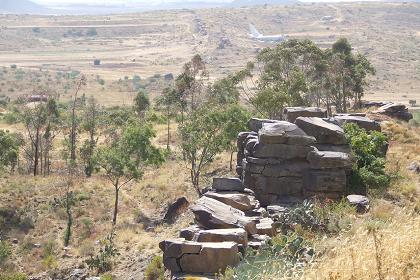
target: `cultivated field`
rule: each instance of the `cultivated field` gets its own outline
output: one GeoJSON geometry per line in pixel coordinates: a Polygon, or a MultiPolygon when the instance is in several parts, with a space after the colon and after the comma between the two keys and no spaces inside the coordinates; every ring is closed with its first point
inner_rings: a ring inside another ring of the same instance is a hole
{"type": "MultiPolygon", "coordinates": [[[[342,36],[348,37],[354,48],[368,56],[378,71],[372,82],[367,99],[376,100],[402,101],[406,103],[411,99],[420,99],[420,4],[388,3],[356,3],[324,4],[320,3],[288,6],[168,11],[160,11],[135,14],[100,16],[24,16],[0,15],[0,65],[8,68],[15,63],[19,69],[43,71],[54,77],[59,72],[64,73],[76,71],[86,74],[90,82],[85,94],[95,94],[105,105],[121,105],[131,101],[133,89],[115,87],[118,80],[137,75],[143,78],[179,72],[183,64],[196,53],[202,54],[209,66],[211,77],[216,78],[242,68],[248,60],[252,60],[259,49],[273,44],[261,43],[249,38],[248,24],[252,22],[265,34],[286,34],[291,38],[310,38],[325,48],[342,36]],[[93,66],[93,59],[101,59],[101,66],[93,66]],[[105,85],[97,86],[97,78],[105,80],[105,85]],[[333,16],[331,21],[322,21],[322,16],[333,16]],[[224,48],[218,47],[223,38],[226,43],[224,48]]],[[[24,93],[29,93],[39,84],[32,82],[15,91],[10,91],[10,83],[14,82],[12,77],[4,80],[0,87],[1,93],[12,97],[24,93]]],[[[159,93],[164,84],[160,83],[148,88],[152,96],[159,93]]]]}

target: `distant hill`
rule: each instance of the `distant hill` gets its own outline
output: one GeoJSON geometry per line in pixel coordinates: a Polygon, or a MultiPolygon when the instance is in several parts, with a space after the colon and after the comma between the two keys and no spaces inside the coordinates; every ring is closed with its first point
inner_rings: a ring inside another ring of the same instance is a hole
{"type": "Polygon", "coordinates": [[[270,5],[279,5],[292,4],[299,3],[299,1],[297,0],[235,0],[228,4],[229,7],[235,7],[252,6],[269,4],[270,5]]]}
{"type": "Polygon", "coordinates": [[[0,0],[0,13],[24,14],[39,14],[48,13],[50,10],[40,5],[28,0],[0,0]]]}

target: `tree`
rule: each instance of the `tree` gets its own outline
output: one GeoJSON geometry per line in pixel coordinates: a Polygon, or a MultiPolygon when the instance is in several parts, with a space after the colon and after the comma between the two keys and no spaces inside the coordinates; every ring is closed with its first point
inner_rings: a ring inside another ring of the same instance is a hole
{"type": "MultiPolygon", "coordinates": [[[[183,72],[176,78],[176,88],[180,94],[178,96],[182,99],[178,102],[183,105],[187,103],[186,99],[190,96],[190,107],[192,112],[198,107],[199,103],[199,99],[203,89],[203,81],[208,77],[208,73],[206,69],[206,65],[200,55],[196,54],[190,61],[185,64],[183,68],[183,72]]],[[[185,107],[182,107],[182,114],[184,113],[185,107]]]]}
{"type": "Polygon", "coordinates": [[[16,134],[11,133],[7,131],[0,130],[0,168],[9,167],[11,172],[13,172],[17,164],[19,155],[19,149],[21,142],[16,134]]]}
{"type": "Polygon", "coordinates": [[[150,101],[148,96],[146,92],[141,90],[137,93],[137,94],[134,100],[134,108],[138,115],[142,118],[144,117],[144,115],[145,111],[149,108],[150,104],[150,101]]]}
{"type": "Polygon", "coordinates": [[[100,120],[99,118],[100,116],[99,107],[94,97],[88,99],[87,106],[84,107],[84,111],[82,124],[82,128],[88,133],[88,137],[80,148],[80,156],[83,162],[85,175],[89,178],[92,174],[96,165],[94,158],[94,153],[98,140],[97,132],[100,120]]]}
{"type": "Polygon", "coordinates": [[[195,190],[200,197],[202,193],[199,184],[200,176],[203,168],[213,161],[214,157],[221,152],[229,149],[231,141],[229,130],[236,126],[237,118],[234,113],[239,109],[226,108],[226,106],[218,106],[210,103],[204,105],[192,112],[182,125],[178,128],[181,138],[181,147],[185,155],[186,160],[189,165],[191,182],[195,190]]]}
{"type": "Polygon", "coordinates": [[[163,90],[162,95],[157,98],[156,105],[160,107],[163,107],[165,111],[167,122],[167,141],[166,148],[169,152],[170,148],[170,121],[172,116],[173,116],[176,106],[177,100],[176,102],[177,95],[176,97],[177,91],[170,87],[168,87],[163,90]]]}
{"type": "Polygon", "coordinates": [[[76,146],[77,136],[78,122],[76,114],[77,98],[78,94],[82,87],[82,86],[86,85],[86,77],[82,75],[78,82],[77,82],[75,91],[72,102],[71,109],[71,118],[70,139],[70,160],[72,164],[76,164],[76,146]]]}
{"type": "Polygon", "coordinates": [[[141,124],[137,121],[131,120],[122,128],[120,133],[114,134],[109,138],[103,146],[99,147],[96,153],[96,160],[103,169],[107,178],[112,184],[115,190],[115,197],[112,224],[115,225],[117,221],[119,194],[120,189],[129,183],[133,180],[137,180],[141,178],[145,167],[149,165],[160,165],[163,161],[162,152],[151,144],[151,139],[156,136],[151,127],[146,124],[141,124]]]}

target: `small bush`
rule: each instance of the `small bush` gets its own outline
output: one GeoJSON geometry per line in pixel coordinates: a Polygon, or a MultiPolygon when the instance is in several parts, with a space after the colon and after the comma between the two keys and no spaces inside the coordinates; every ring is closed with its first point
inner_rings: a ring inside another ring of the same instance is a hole
{"type": "Polygon", "coordinates": [[[350,179],[351,192],[365,193],[369,189],[383,189],[389,187],[391,177],[385,172],[385,159],[388,142],[387,136],[380,132],[374,131],[369,134],[364,129],[360,128],[355,124],[346,124],[344,127],[347,139],[351,147],[352,153],[356,160],[356,164],[353,168],[352,175],[350,179]]]}
{"type": "Polygon", "coordinates": [[[146,268],[145,273],[145,279],[148,280],[163,280],[164,278],[164,270],[163,261],[161,256],[154,256],[151,261],[146,268]]]}
{"type": "Polygon", "coordinates": [[[4,241],[0,241],[0,266],[4,265],[6,262],[8,258],[11,254],[12,253],[9,245],[4,241]]]}
{"type": "Polygon", "coordinates": [[[21,273],[9,272],[0,272],[0,280],[27,280],[28,278],[25,274],[21,273]]]}
{"type": "Polygon", "coordinates": [[[106,274],[104,275],[103,275],[99,278],[102,280],[113,280],[113,276],[110,274],[106,274]]]}
{"type": "Polygon", "coordinates": [[[115,232],[113,232],[109,235],[108,235],[106,239],[102,241],[102,243],[103,247],[100,249],[99,254],[95,256],[91,256],[89,260],[86,261],[87,266],[88,264],[89,269],[96,269],[99,273],[103,273],[111,270],[112,268],[113,263],[113,259],[117,254],[118,253],[113,241],[115,236],[115,232]]]}

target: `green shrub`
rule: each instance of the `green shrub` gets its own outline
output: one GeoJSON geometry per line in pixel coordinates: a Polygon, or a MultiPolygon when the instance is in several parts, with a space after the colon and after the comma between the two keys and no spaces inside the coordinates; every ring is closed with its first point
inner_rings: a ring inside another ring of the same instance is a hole
{"type": "Polygon", "coordinates": [[[164,278],[164,271],[163,260],[161,256],[154,256],[146,268],[145,273],[145,279],[148,280],[163,280],[164,278]]]}
{"type": "Polygon", "coordinates": [[[27,280],[28,278],[25,274],[21,273],[9,272],[0,272],[0,280],[27,280]]]}
{"type": "Polygon", "coordinates": [[[6,262],[8,258],[11,254],[12,253],[9,245],[4,241],[0,241],[0,266],[2,266],[6,262]]]}
{"type": "Polygon", "coordinates": [[[104,275],[103,275],[99,278],[102,280],[113,280],[113,276],[110,274],[106,274],[104,275]]]}
{"type": "Polygon", "coordinates": [[[354,165],[350,182],[351,191],[356,192],[361,192],[365,193],[369,189],[380,189],[387,188],[390,183],[390,177],[385,170],[385,159],[388,142],[387,136],[380,132],[374,131],[369,134],[366,130],[360,128],[355,124],[346,124],[344,128],[348,142],[351,147],[352,153],[356,161],[355,165],[354,165]]]}
{"type": "Polygon", "coordinates": [[[113,259],[117,254],[118,253],[113,241],[115,234],[113,231],[110,235],[108,235],[106,239],[102,241],[102,243],[103,247],[100,249],[99,254],[95,256],[91,256],[89,260],[86,261],[87,266],[88,264],[89,269],[96,269],[99,273],[103,273],[111,270],[112,268],[113,263],[113,259]]]}

